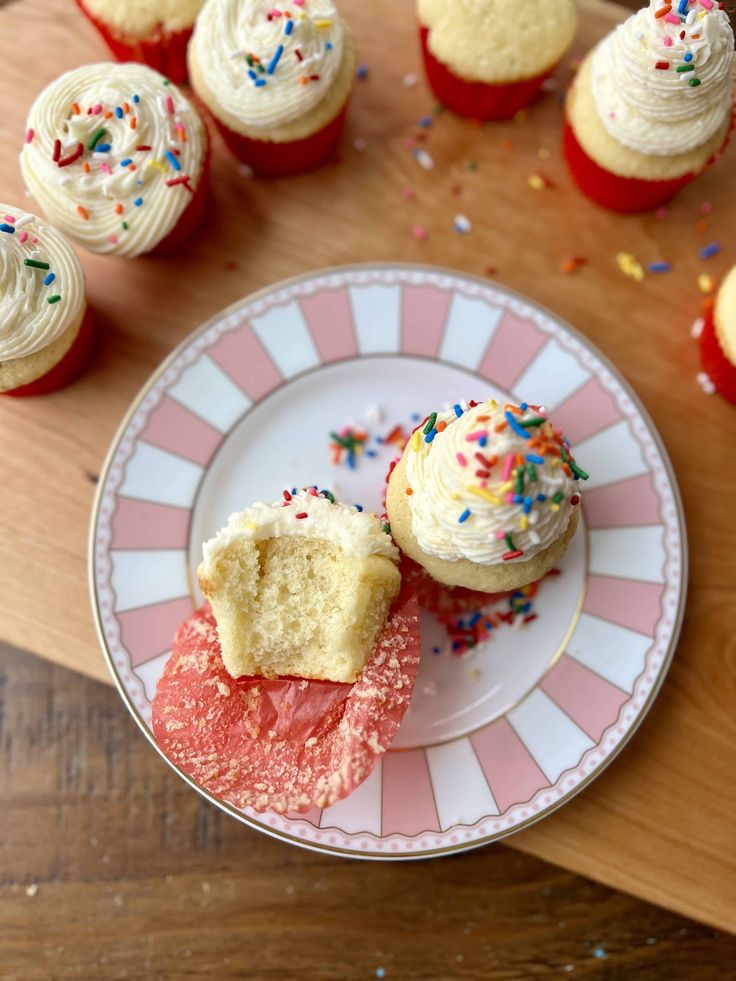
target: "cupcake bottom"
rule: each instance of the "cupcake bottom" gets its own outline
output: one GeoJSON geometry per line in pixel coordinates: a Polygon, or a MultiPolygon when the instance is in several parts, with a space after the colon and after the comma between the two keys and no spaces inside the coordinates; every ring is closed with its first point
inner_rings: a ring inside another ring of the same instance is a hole
{"type": "Polygon", "coordinates": [[[138,39],[118,34],[105,23],[94,16],[85,7],[84,0],[76,0],[78,6],[104,39],[108,47],[117,60],[123,62],[132,61],[144,63],[157,70],[176,84],[186,82],[188,77],[186,53],[188,44],[192,34],[192,29],[174,32],[165,32],[158,29],[155,35],[146,39],[138,39]]]}
{"type": "Polygon", "coordinates": [[[579,519],[579,507],[574,508],[567,526],[563,533],[546,548],[527,560],[489,565],[482,565],[463,558],[453,561],[447,560],[428,554],[421,548],[412,531],[412,515],[406,490],[408,486],[403,458],[392,472],[387,492],[387,509],[393,538],[404,554],[424,568],[435,580],[448,586],[459,587],[484,593],[499,593],[512,591],[542,578],[557,564],[564,553],[577,527],[579,519]]]}
{"type": "Polygon", "coordinates": [[[76,337],[71,346],[60,360],[41,376],[28,383],[1,393],[3,395],[15,397],[24,397],[48,394],[66,386],[79,376],[88,363],[92,351],[95,334],[93,316],[87,306],[82,316],[82,320],[76,337]]]}
{"type": "MultiPolygon", "coordinates": [[[[155,257],[168,255],[176,251],[190,240],[204,220],[209,210],[211,201],[210,166],[210,156],[208,151],[197,186],[191,195],[191,199],[179,218],[178,222],[165,238],[154,247],[149,254],[155,257]]],[[[190,193],[184,190],[180,193],[190,193]]]]}
{"type": "Polygon", "coordinates": [[[716,333],[713,307],[705,313],[704,326],[700,336],[700,349],[702,366],[715,386],[718,393],[731,402],[736,404],[736,366],[728,358],[722,348],[716,333]]]}
{"type": "Polygon", "coordinates": [[[230,129],[215,117],[215,122],[227,146],[237,159],[251,167],[256,175],[263,177],[276,177],[289,176],[317,168],[329,160],[340,140],[344,127],[347,110],[347,101],[336,116],[322,128],[305,138],[286,142],[278,142],[251,138],[230,129]]]}
{"type": "Polygon", "coordinates": [[[443,105],[458,115],[483,121],[508,119],[531,102],[538,94],[544,82],[551,74],[555,66],[535,77],[517,82],[501,85],[465,81],[455,74],[433,55],[428,46],[428,29],[420,25],[420,39],[427,79],[434,94],[443,105]]]}
{"type": "Polygon", "coordinates": [[[563,145],[566,162],[573,178],[581,191],[598,204],[611,210],[624,213],[640,212],[655,209],[668,201],[697,176],[694,171],[678,177],[662,180],[639,179],[619,176],[601,166],[588,156],[578,140],[571,124],[567,121],[564,128],[563,145]]]}

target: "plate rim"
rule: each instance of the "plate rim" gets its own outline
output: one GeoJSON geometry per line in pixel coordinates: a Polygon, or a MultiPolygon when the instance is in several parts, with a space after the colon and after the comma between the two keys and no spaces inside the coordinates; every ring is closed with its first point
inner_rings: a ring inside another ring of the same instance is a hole
{"type": "Polygon", "coordinates": [[[685,511],[677,477],[664,440],[640,397],[626,377],[584,333],[543,304],[498,281],[449,267],[422,263],[382,261],[366,261],[316,268],[270,284],[245,295],[217,312],[184,337],[154,369],[133,397],[112,437],[101,466],[90,515],[87,554],[87,574],[90,602],[96,635],[106,663],[122,701],[150,744],[171,769],[202,797],[245,825],[280,841],[318,853],[366,861],[416,861],[467,852],[495,843],[523,831],[559,810],[586,789],[616,760],[647,718],[668,675],[681,636],[689,584],[689,546],[685,511]],[[365,852],[321,842],[311,842],[261,823],[197,784],[166,756],[130,698],[114,663],[104,632],[98,602],[95,577],[96,561],[95,548],[101,503],[110,469],[123,436],[144,399],[162,375],[192,343],[218,322],[245,306],[273,293],[310,280],[352,272],[387,271],[404,271],[408,273],[443,275],[496,290],[529,306],[561,325],[586,349],[591,350],[624,390],[644,422],[662,460],[674,501],[681,546],[678,601],[670,639],[657,677],[644,703],[623,737],[603,760],[565,795],[507,830],[501,829],[475,840],[425,849],[417,852],[365,852]]]}

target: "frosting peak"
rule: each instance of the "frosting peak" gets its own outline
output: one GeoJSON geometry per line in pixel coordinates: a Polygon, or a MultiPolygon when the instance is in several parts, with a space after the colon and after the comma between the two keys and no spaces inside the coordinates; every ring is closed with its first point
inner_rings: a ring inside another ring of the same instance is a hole
{"type": "Polygon", "coordinates": [[[566,529],[573,508],[581,502],[577,481],[588,477],[573,460],[569,444],[547,419],[543,410],[535,406],[500,406],[493,400],[464,408],[460,406],[430,416],[424,427],[417,430],[408,444],[405,459],[413,535],[424,552],[452,562],[464,558],[483,565],[527,560],[553,543],[566,529]]]}
{"type": "Polygon", "coordinates": [[[630,17],[600,43],[593,56],[592,89],[597,112],[608,133],[622,144],[641,153],[666,156],[689,152],[705,143],[714,136],[732,110],[732,79],[734,38],[727,13],[711,0],[650,0],[649,5],[630,17]]]}

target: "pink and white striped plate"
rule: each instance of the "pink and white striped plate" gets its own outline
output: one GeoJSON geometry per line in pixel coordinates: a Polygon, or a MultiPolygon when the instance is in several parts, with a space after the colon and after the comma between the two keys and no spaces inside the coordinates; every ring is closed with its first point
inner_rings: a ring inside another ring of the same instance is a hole
{"type": "Polygon", "coordinates": [[[499,286],[449,271],[414,266],[366,265],[310,274],[263,291],[224,311],[181,345],[158,370],[135,402],[114,441],[99,486],[91,533],[91,589],[99,636],[122,697],[150,739],[150,702],[179,623],[200,601],[195,576],[202,541],[219,529],[229,513],[259,499],[275,499],[285,485],[333,485],[341,498],[379,509],[390,451],[362,457],[355,470],[332,465],[328,433],[350,421],[361,422],[370,406],[382,408],[385,430],[448,401],[495,396],[544,404],[575,444],[577,460],[592,474],[584,493],[583,521],[555,579],[545,581],[536,599],[537,620],[519,629],[499,630],[468,659],[435,654],[446,643],[433,617],[423,617],[423,663],[411,707],[396,743],[365,783],[343,802],[302,815],[259,814],[214,801],[250,826],[301,846],[360,857],[407,858],[442,854],[502,838],[550,813],[592,781],[627,742],[652,704],[673,655],[683,611],[686,575],[686,542],[679,493],[660,438],[625,381],[582,336],[544,310],[499,286]]]}

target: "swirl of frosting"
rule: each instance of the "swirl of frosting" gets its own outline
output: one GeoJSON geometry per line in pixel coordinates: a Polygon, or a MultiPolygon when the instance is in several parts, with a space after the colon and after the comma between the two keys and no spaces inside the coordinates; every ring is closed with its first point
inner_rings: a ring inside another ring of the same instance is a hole
{"type": "Polygon", "coordinates": [[[324,496],[307,493],[289,494],[285,492],[285,499],[271,504],[259,502],[244,510],[231,515],[226,526],[214,537],[203,544],[203,573],[210,576],[218,556],[236,540],[247,539],[256,541],[289,536],[322,540],[337,544],[345,553],[361,558],[377,554],[398,562],[398,550],[375,516],[338,502],[333,502],[324,496]]]}
{"type": "Polygon", "coordinates": [[[160,74],[145,65],[105,63],[80,67],[61,76],[43,91],[30,110],[26,140],[20,159],[25,182],[52,222],[79,243],[96,252],[134,257],[153,249],[172,231],[191,199],[202,174],[207,147],[206,129],[197,113],[180,91],[160,74]]]}
{"type": "Polygon", "coordinates": [[[707,142],[724,124],[732,110],[734,37],[727,14],[710,1],[690,0],[686,13],[678,13],[681,4],[652,0],[648,6],[635,13],[601,42],[593,54],[592,71],[592,92],[598,115],[609,134],[626,147],[645,154],[665,156],[689,152],[707,142]]]}
{"type": "Polygon", "coordinates": [[[15,360],[29,356],[45,348],[60,338],[79,318],[85,302],[84,275],[78,259],[63,235],[34,216],[0,203],[0,362],[15,360]]]}
{"type": "Polygon", "coordinates": [[[181,31],[192,27],[204,0],[124,0],[83,0],[83,7],[93,16],[113,27],[123,35],[138,38],[148,37],[160,26],[164,31],[171,32],[181,31]]]}
{"type": "Polygon", "coordinates": [[[431,416],[424,428],[414,432],[405,455],[412,533],[425,553],[450,561],[467,559],[483,566],[529,559],[552,544],[566,529],[573,508],[581,502],[576,480],[588,477],[573,460],[569,444],[544,416],[542,409],[525,405],[499,407],[493,399],[464,409],[460,406],[431,416]]]}
{"type": "Polygon", "coordinates": [[[300,4],[278,6],[271,0],[207,0],[197,20],[190,56],[196,64],[204,88],[214,94],[222,112],[246,126],[264,130],[293,122],[319,105],[338,76],[344,51],[346,29],[331,0],[305,0],[300,4]]]}

